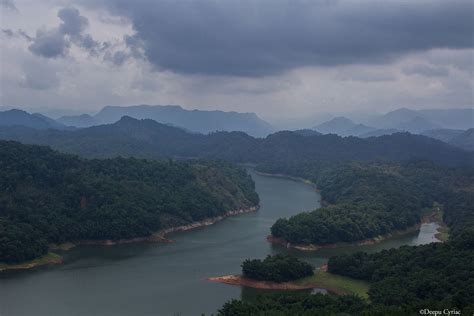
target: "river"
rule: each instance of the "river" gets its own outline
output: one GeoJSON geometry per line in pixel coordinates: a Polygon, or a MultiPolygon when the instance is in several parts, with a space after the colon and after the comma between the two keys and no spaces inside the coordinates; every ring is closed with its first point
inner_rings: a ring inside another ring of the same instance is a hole
{"type": "Polygon", "coordinates": [[[322,250],[317,252],[301,252],[271,245],[265,238],[276,219],[319,207],[319,194],[309,185],[286,179],[261,176],[250,171],[256,183],[256,188],[261,200],[261,209],[257,212],[231,217],[214,225],[186,232],[175,233],[168,236],[176,242],[167,244],[148,242],[110,246],[80,246],[64,253],[65,264],[55,266],[43,267],[28,271],[10,271],[0,274],[0,316],[32,315],[36,316],[47,315],[195,315],[215,313],[222,304],[230,299],[256,294],[258,290],[242,289],[235,286],[206,281],[207,277],[240,273],[240,263],[247,258],[261,258],[268,254],[290,252],[318,266],[324,264],[331,255],[358,250],[373,251],[404,245],[416,245],[435,241],[436,224],[424,224],[420,232],[369,246],[322,250]]]}

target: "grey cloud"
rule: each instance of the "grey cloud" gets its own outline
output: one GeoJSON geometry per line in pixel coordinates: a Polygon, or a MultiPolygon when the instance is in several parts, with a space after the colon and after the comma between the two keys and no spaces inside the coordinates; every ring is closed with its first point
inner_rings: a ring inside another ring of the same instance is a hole
{"type": "Polygon", "coordinates": [[[397,79],[393,74],[389,73],[379,72],[372,72],[359,69],[355,71],[342,71],[338,73],[335,77],[337,80],[346,81],[372,82],[378,82],[393,81],[397,79]]]}
{"type": "Polygon", "coordinates": [[[449,75],[449,69],[445,67],[439,66],[434,66],[423,64],[417,64],[412,66],[403,68],[402,72],[407,75],[419,75],[429,77],[445,77],[449,75]]]}
{"type": "Polygon", "coordinates": [[[28,61],[23,64],[23,69],[24,77],[21,83],[22,86],[28,88],[35,90],[45,90],[53,88],[58,87],[60,82],[55,70],[51,66],[46,63],[42,63],[38,62],[28,61]]]}
{"type": "Polygon", "coordinates": [[[2,33],[6,35],[8,37],[12,37],[14,36],[14,32],[10,29],[2,29],[2,33]]]}
{"type": "Polygon", "coordinates": [[[13,0],[0,0],[0,7],[2,7],[12,11],[18,12],[18,10],[13,0]]]}
{"type": "Polygon", "coordinates": [[[68,50],[72,43],[88,51],[92,55],[97,55],[101,47],[100,43],[94,40],[90,34],[85,34],[84,32],[88,25],[88,19],[80,15],[79,9],[74,8],[63,8],[58,11],[58,16],[62,22],[58,27],[48,30],[38,30],[35,38],[32,39],[33,43],[29,47],[30,51],[36,55],[48,58],[53,58],[65,56],[68,52],[68,50]]]}
{"type": "Polygon", "coordinates": [[[120,66],[124,64],[131,56],[130,54],[124,51],[117,51],[113,53],[109,52],[107,52],[104,56],[104,60],[112,62],[115,66],[120,66]]]}
{"type": "Polygon", "coordinates": [[[31,41],[34,39],[31,37],[25,32],[21,30],[18,30],[17,33],[19,36],[27,40],[27,41],[31,41]]]}
{"type": "Polygon", "coordinates": [[[260,76],[276,74],[302,66],[330,66],[346,64],[387,62],[406,53],[428,50],[439,47],[456,49],[473,47],[472,21],[473,17],[472,2],[467,0],[378,1],[374,0],[356,1],[295,1],[285,0],[263,1],[193,1],[103,0],[102,5],[112,14],[127,17],[131,22],[148,60],[158,70],[169,70],[179,73],[196,73],[212,75],[260,76]]]}
{"type": "Polygon", "coordinates": [[[430,52],[426,57],[426,61],[432,64],[448,66],[456,68],[458,70],[470,73],[474,73],[474,61],[473,54],[472,50],[459,50],[455,51],[447,50],[438,50],[430,52]]]}
{"type": "Polygon", "coordinates": [[[29,50],[34,54],[40,56],[48,58],[54,58],[66,55],[69,49],[70,43],[58,29],[53,29],[51,30],[38,30],[36,36],[33,41],[33,43],[29,46],[29,50]]]}
{"type": "Polygon", "coordinates": [[[21,30],[14,31],[10,29],[2,29],[2,32],[6,37],[11,38],[20,38],[24,39],[28,41],[32,41],[32,38],[25,32],[21,30]]]}
{"type": "Polygon", "coordinates": [[[67,34],[72,36],[76,36],[81,34],[85,29],[88,25],[88,21],[86,17],[81,16],[79,10],[75,8],[63,8],[58,11],[58,17],[62,20],[62,24],[59,27],[59,31],[63,34],[67,34]]]}
{"type": "Polygon", "coordinates": [[[138,36],[134,36],[126,35],[124,37],[124,42],[127,47],[130,51],[130,55],[135,58],[140,59],[145,57],[144,54],[144,50],[143,43],[138,36]]]}
{"type": "Polygon", "coordinates": [[[90,50],[94,49],[99,46],[99,43],[92,38],[91,35],[88,34],[80,37],[80,46],[86,49],[90,50]]]}
{"type": "Polygon", "coordinates": [[[104,54],[104,60],[111,62],[116,66],[121,66],[127,61],[132,58],[141,59],[145,58],[143,50],[143,45],[139,38],[135,36],[124,35],[123,41],[126,47],[126,50],[119,50],[114,52],[108,51],[104,54]]]}

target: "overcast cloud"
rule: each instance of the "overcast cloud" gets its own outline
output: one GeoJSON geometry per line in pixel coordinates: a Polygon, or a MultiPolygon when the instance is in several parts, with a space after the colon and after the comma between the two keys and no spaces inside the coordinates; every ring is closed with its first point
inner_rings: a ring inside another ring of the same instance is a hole
{"type": "Polygon", "coordinates": [[[273,75],[302,66],[320,65],[327,66],[358,63],[384,63],[405,53],[436,48],[472,48],[472,1],[438,1],[434,0],[400,1],[303,1],[285,0],[251,1],[139,1],[118,0],[102,2],[111,13],[129,17],[137,36],[141,41],[149,61],[158,69],[167,69],[180,73],[190,73],[247,76],[273,75]]]}
{"type": "Polygon", "coordinates": [[[1,5],[1,105],[68,108],[78,111],[94,111],[105,105],[150,104],[180,104],[188,108],[217,109],[256,112],[265,118],[302,117],[324,112],[365,111],[384,112],[402,106],[416,108],[452,108],[473,106],[473,2],[468,0],[334,1],[149,1],[109,0],[91,1],[47,0],[43,2],[2,0],[1,5]]]}

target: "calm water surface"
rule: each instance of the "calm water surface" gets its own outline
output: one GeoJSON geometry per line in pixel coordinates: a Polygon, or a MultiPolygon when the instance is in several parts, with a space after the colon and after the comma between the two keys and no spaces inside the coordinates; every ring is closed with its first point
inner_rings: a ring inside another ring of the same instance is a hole
{"type": "Polygon", "coordinates": [[[425,224],[418,233],[371,246],[324,250],[317,252],[298,252],[269,244],[265,238],[276,219],[319,207],[319,195],[313,188],[305,184],[285,179],[259,176],[250,171],[256,183],[257,191],[261,199],[261,207],[258,212],[229,218],[212,226],[170,235],[175,242],[170,244],[147,242],[108,247],[100,246],[82,246],[64,253],[65,264],[26,271],[9,272],[0,274],[0,316],[33,315],[195,315],[215,313],[223,303],[233,298],[250,298],[260,291],[206,281],[207,277],[240,273],[240,263],[247,258],[260,258],[266,255],[281,252],[290,252],[318,266],[324,264],[329,256],[363,249],[370,252],[402,245],[416,245],[435,241],[436,224],[425,224]]]}

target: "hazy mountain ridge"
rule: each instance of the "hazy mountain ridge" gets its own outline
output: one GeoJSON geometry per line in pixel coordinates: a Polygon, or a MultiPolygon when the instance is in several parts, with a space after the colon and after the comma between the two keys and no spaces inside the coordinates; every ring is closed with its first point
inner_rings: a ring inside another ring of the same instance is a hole
{"type": "Polygon", "coordinates": [[[371,119],[367,123],[371,126],[387,129],[397,129],[406,130],[412,132],[422,132],[428,130],[441,128],[452,129],[466,129],[474,127],[474,109],[440,109],[418,110],[413,110],[406,108],[401,108],[371,119]]]}
{"type": "Polygon", "coordinates": [[[423,135],[437,139],[468,151],[474,151],[474,127],[465,131],[464,130],[448,129],[439,129],[427,131],[423,133],[423,135]]]}
{"type": "Polygon", "coordinates": [[[435,109],[419,110],[418,112],[426,119],[445,128],[454,129],[460,129],[464,130],[469,129],[474,127],[474,108],[470,108],[462,109],[435,109]]]}
{"type": "Polygon", "coordinates": [[[422,133],[421,134],[425,136],[440,140],[444,142],[448,143],[455,137],[460,135],[465,132],[464,130],[452,129],[434,129],[432,130],[428,130],[422,133]]]}
{"type": "MultiPolygon", "coordinates": [[[[39,129],[52,128],[56,129],[83,128],[117,122],[123,115],[139,119],[152,119],[161,123],[182,128],[192,132],[205,134],[220,131],[241,131],[256,137],[265,137],[273,131],[272,126],[258,117],[255,113],[246,113],[215,111],[187,110],[175,105],[163,106],[138,105],[125,107],[117,106],[107,106],[93,116],[88,114],[64,116],[54,120],[40,113],[30,114],[21,110],[12,110],[0,112],[0,126],[19,125],[39,129]],[[24,118],[22,119],[16,118],[12,113],[24,118]]],[[[376,136],[388,135],[398,132],[409,132],[413,134],[420,134],[447,142],[453,137],[446,131],[457,129],[446,128],[445,125],[455,125],[473,127],[473,109],[437,110],[413,110],[406,108],[401,108],[383,115],[373,116],[365,122],[361,117],[356,121],[343,116],[339,116],[308,129],[298,129],[294,132],[308,135],[317,133],[328,134],[336,134],[340,136],[354,136],[364,138],[376,136]],[[447,118],[444,125],[443,116],[447,118]]]]}
{"type": "Polygon", "coordinates": [[[273,127],[268,123],[261,119],[254,113],[247,113],[216,111],[188,110],[176,105],[137,105],[133,106],[106,106],[93,116],[71,116],[59,118],[59,122],[78,127],[88,127],[101,124],[107,124],[117,122],[122,116],[129,116],[138,119],[152,119],[158,122],[184,128],[191,131],[205,134],[216,131],[242,131],[257,137],[264,137],[273,131],[273,127]]]}
{"type": "Polygon", "coordinates": [[[314,136],[321,135],[323,134],[313,129],[301,129],[299,130],[292,130],[291,132],[298,134],[302,136],[314,136]]]}
{"type": "Polygon", "coordinates": [[[358,125],[355,121],[343,116],[339,116],[315,126],[312,128],[324,134],[336,134],[342,136],[355,136],[363,138],[393,134],[399,132],[409,132],[413,134],[420,134],[447,142],[449,143],[452,138],[457,135],[451,135],[449,131],[459,130],[461,134],[465,128],[472,128],[474,124],[473,114],[474,110],[470,109],[436,110],[438,109],[426,110],[413,110],[406,108],[401,108],[382,115],[372,117],[366,121],[362,120],[358,125]],[[447,120],[442,120],[445,115],[447,120]],[[453,126],[457,126],[457,128],[450,128],[453,126]]]}
{"type": "Polygon", "coordinates": [[[357,125],[351,120],[347,118],[342,116],[338,116],[330,120],[317,125],[313,127],[313,129],[323,134],[335,134],[339,135],[347,130],[351,129],[357,125]]]}
{"type": "Polygon", "coordinates": [[[44,115],[37,113],[31,114],[25,111],[16,109],[10,109],[12,110],[0,111],[0,126],[22,126],[37,129],[68,129],[68,127],[44,115]]]}
{"type": "Polygon", "coordinates": [[[71,115],[67,116],[63,116],[57,119],[56,121],[67,126],[71,126],[75,127],[80,128],[90,127],[95,125],[99,125],[99,122],[94,119],[91,115],[87,114],[82,114],[77,116],[71,115]]]}
{"type": "Polygon", "coordinates": [[[355,136],[359,137],[359,136],[376,130],[376,128],[359,123],[358,124],[351,120],[345,117],[336,117],[328,121],[320,124],[313,127],[313,129],[320,132],[324,134],[335,134],[341,136],[355,136]]]}
{"type": "Polygon", "coordinates": [[[6,127],[0,128],[0,138],[20,141],[25,143],[49,145],[55,149],[88,157],[100,157],[133,156],[145,158],[192,158],[221,159],[235,162],[274,163],[281,161],[339,161],[384,159],[391,160],[426,159],[445,164],[460,165],[472,164],[473,155],[437,140],[423,136],[404,133],[364,139],[353,137],[341,137],[336,135],[302,136],[297,133],[286,131],[274,133],[265,138],[254,138],[242,132],[218,132],[207,135],[190,133],[178,128],[162,124],[152,120],[139,120],[129,117],[125,117],[113,124],[103,125],[71,131],[48,130],[44,131],[18,127],[10,128],[6,127]]]}
{"type": "Polygon", "coordinates": [[[386,135],[391,135],[397,133],[401,133],[402,131],[395,129],[375,129],[375,130],[364,133],[358,136],[359,137],[363,138],[374,137],[378,137],[386,135]]]}
{"type": "Polygon", "coordinates": [[[474,128],[471,128],[459,135],[454,137],[449,143],[453,145],[464,149],[470,151],[474,151],[474,128]]]}

